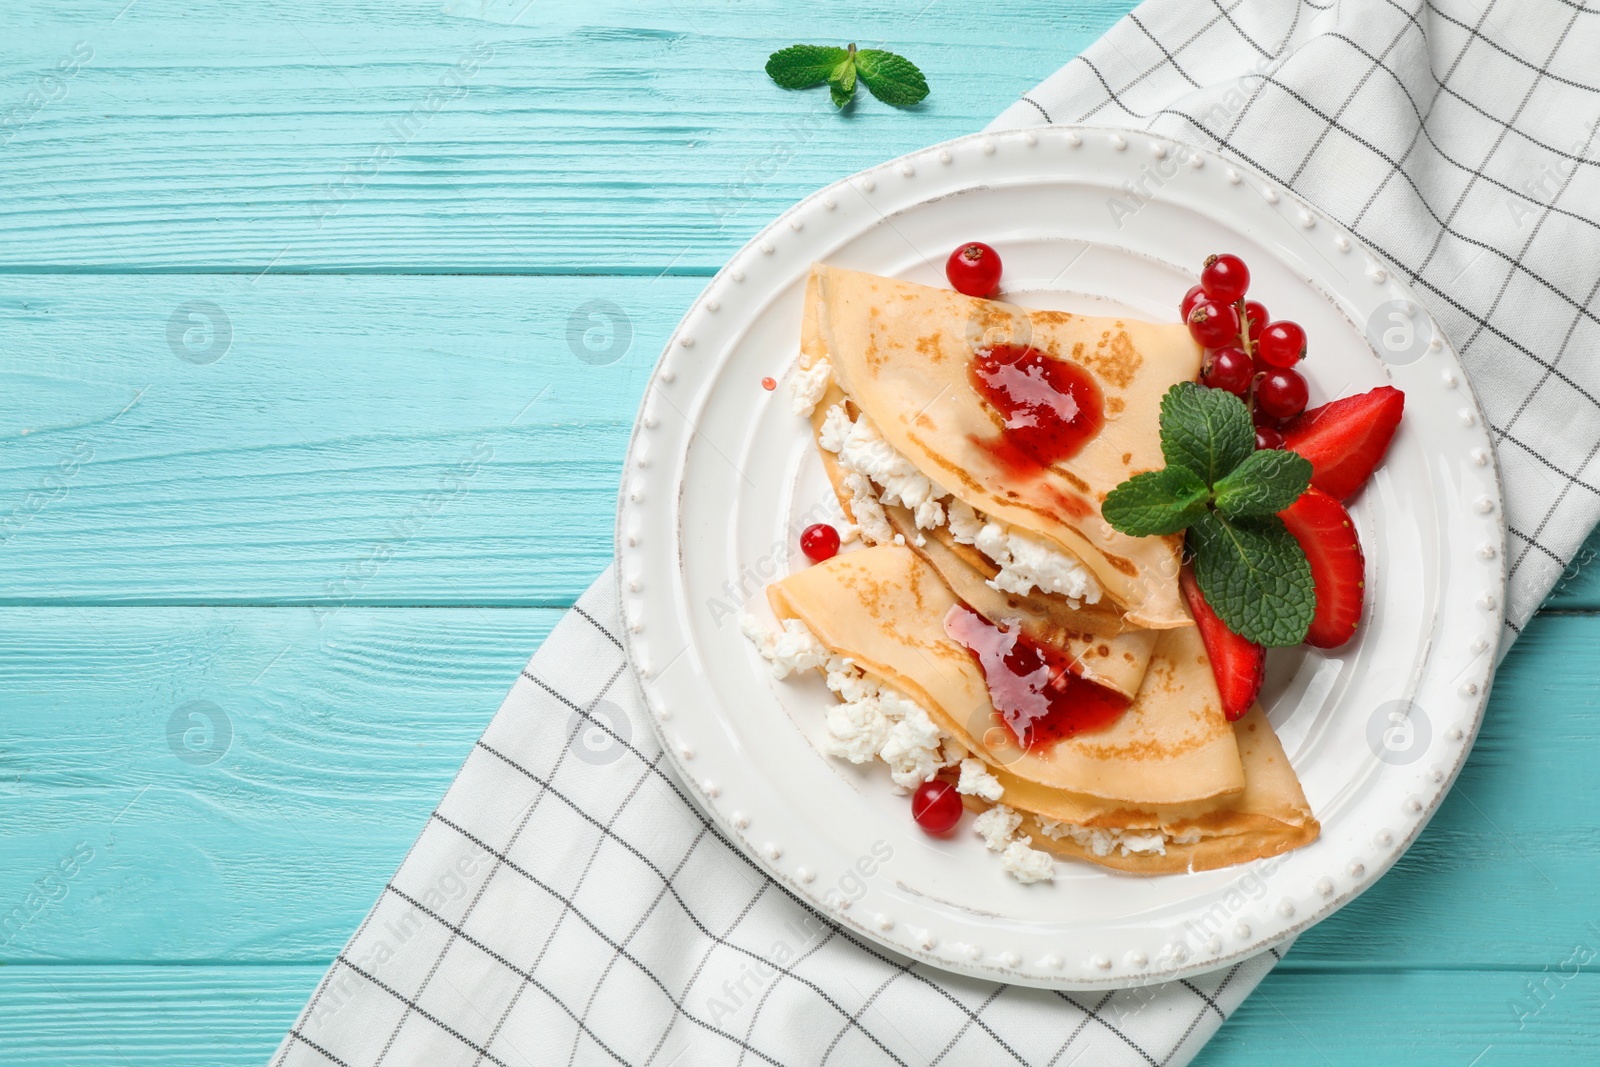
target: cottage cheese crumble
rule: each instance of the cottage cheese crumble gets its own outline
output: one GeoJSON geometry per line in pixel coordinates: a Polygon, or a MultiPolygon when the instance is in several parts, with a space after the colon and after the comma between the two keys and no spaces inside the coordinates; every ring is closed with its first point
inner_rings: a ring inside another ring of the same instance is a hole
{"type": "Polygon", "coordinates": [[[990,850],[1001,851],[1011,841],[1022,821],[1020,814],[1003,805],[997,805],[975,818],[972,829],[981,836],[990,850]]]}
{"type": "MultiPolygon", "coordinates": [[[[999,591],[1025,595],[1034,589],[1067,597],[1074,605],[1099,603],[1103,590],[1080,560],[1036,537],[1018,531],[979,513],[948,493],[917,470],[915,466],[887,442],[864,412],[852,421],[841,403],[827,411],[818,438],[820,447],[837,455],[852,509],[863,538],[870,543],[905,543],[889,524],[881,506],[899,504],[912,510],[918,530],[948,525],[956,542],[973,545],[1001,569],[987,584],[999,591]]],[[[926,543],[919,532],[916,544],[926,543]]]]}
{"type": "Polygon", "coordinates": [[[975,547],[1000,567],[999,573],[987,583],[996,590],[1024,595],[1034,588],[1064,596],[1077,606],[1080,602],[1097,603],[1101,598],[1102,591],[1098,583],[1079,560],[1036,538],[991,520],[984,525],[974,540],[975,547]]]}
{"type": "Polygon", "coordinates": [[[831,654],[799,619],[785,620],[783,633],[775,635],[748,613],[741,622],[743,632],[754,642],[759,652],[772,663],[775,677],[784,678],[797,669],[823,668],[828,685],[841,699],[828,713],[824,753],[860,764],[878,757],[888,764],[892,780],[901,791],[909,791],[966,756],[966,750],[940,731],[922,707],[895,689],[868,677],[847,658],[831,654]]]}
{"type": "MultiPolygon", "coordinates": [[[[1071,840],[1098,857],[1106,857],[1119,848],[1122,855],[1153,854],[1165,855],[1168,836],[1160,831],[1139,832],[1128,830],[1094,828],[1068,822],[1060,822],[1040,816],[1039,821],[1042,833],[1056,840],[1071,840]]],[[[1192,843],[1180,838],[1178,843],[1192,843]]]]}
{"type": "Polygon", "coordinates": [[[774,633],[752,615],[745,614],[741,620],[741,630],[756,646],[761,655],[771,663],[774,677],[781,680],[795,672],[826,666],[833,657],[800,620],[785,620],[781,631],[774,633]]]}
{"type": "Polygon", "coordinates": [[[1005,871],[1024,884],[1042,881],[1053,881],[1054,859],[1049,853],[1031,848],[1032,838],[1028,836],[1015,837],[1022,820],[1021,815],[1003,805],[997,805],[980,815],[974,822],[973,828],[984,840],[989,849],[1000,853],[1001,865],[1005,871]]]}
{"type": "Polygon", "coordinates": [[[1043,881],[1053,881],[1054,869],[1054,857],[1049,853],[1029,847],[1032,838],[1024,837],[1007,845],[1000,857],[1003,869],[1021,883],[1028,884],[1043,881]]]}
{"type": "Polygon", "coordinates": [[[832,379],[831,364],[826,358],[819,358],[810,368],[797,370],[789,385],[792,409],[796,415],[808,418],[812,415],[816,405],[825,393],[832,379]]]}
{"type": "Polygon", "coordinates": [[[988,772],[986,765],[981,760],[974,758],[962,759],[960,766],[960,777],[956,788],[959,793],[974,795],[992,803],[1000,800],[1003,794],[1003,786],[993,774],[988,772]]]}
{"type": "Polygon", "coordinates": [[[883,488],[878,500],[886,504],[900,504],[913,511],[918,528],[933,528],[945,523],[945,512],[940,500],[949,494],[920,472],[914,465],[883,439],[870,419],[863,413],[851,422],[843,404],[835,404],[826,414],[818,439],[821,447],[836,454],[842,469],[867,478],[883,488]]]}

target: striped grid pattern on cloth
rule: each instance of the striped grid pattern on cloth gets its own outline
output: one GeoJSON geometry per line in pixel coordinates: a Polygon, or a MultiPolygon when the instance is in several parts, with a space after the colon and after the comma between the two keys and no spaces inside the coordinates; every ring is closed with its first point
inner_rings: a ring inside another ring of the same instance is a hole
{"type": "Polygon", "coordinates": [[[1070,994],[997,984],[944,973],[882,949],[802,903],[711,826],[663,758],[618,638],[615,580],[609,570],[565,617],[528,665],[381,898],[330,969],[272,1062],[275,1067],[424,1067],[624,1064],[687,1067],[925,1065],[1175,1065],[1187,1063],[1279,957],[1275,950],[1213,974],[1141,989],[1070,994]]]}
{"type": "MultiPolygon", "coordinates": [[[[274,1067],[601,1064],[659,1065],[1186,1064],[1281,956],[1278,949],[1209,976],[1138,990],[1068,995],[949,976],[883,950],[805,907],[710,826],[662,758],[617,638],[614,578],[596,582],[529,664],[390,885],[328,973],[273,1060],[274,1067]]],[[[1574,0],[1328,0],[1150,0],[994,122],[994,128],[1081,122],[1140,127],[1216,148],[1253,166],[1339,220],[1407,277],[1460,351],[1493,430],[1505,483],[1510,579],[1506,648],[1572,558],[1600,514],[1600,373],[1592,356],[1600,332],[1593,302],[1600,285],[1600,179],[1593,151],[1600,110],[1592,63],[1600,51],[1600,12],[1574,0]]]]}
{"type": "Polygon", "coordinates": [[[1600,8],[1572,0],[1361,0],[1149,0],[997,119],[992,128],[1085,123],[1141,128],[1211,148],[1249,164],[1343,224],[1406,279],[1460,353],[1495,442],[1504,486],[1509,582],[1502,656],[1576,555],[1600,516],[1600,161],[1600,8]]]}

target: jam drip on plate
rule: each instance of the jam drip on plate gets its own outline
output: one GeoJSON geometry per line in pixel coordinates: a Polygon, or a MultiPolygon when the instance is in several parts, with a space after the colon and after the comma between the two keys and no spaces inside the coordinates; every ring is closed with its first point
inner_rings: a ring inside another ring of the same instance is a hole
{"type": "Polygon", "coordinates": [[[1082,678],[1066,656],[1025,636],[1018,627],[1000,628],[964,605],[955,605],[946,616],[943,626],[948,636],[970,650],[983,673],[993,707],[1012,737],[1026,750],[1042,749],[1080,733],[1104,728],[1115,722],[1131,703],[1119,693],[1082,678]]]}
{"type": "Polygon", "coordinates": [[[1104,405],[1100,390],[1090,374],[1075,363],[1051,357],[1031,347],[1019,345],[998,345],[974,355],[968,376],[974,390],[1003,416],[1005,429],[996,437],[973,439],[1012,474],[1022,476],[1042,474],[1050,465],[1075,455],[1104,425],[1104,405]]]}

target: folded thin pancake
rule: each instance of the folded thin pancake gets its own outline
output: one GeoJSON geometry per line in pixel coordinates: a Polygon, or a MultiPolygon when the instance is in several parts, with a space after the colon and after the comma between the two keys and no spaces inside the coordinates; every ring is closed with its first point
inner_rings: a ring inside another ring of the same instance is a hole
{"type": "Polygon", "coordinates": [[[1202,353],[1183,327],[1028,309],[872,275],[815,265],[808,283],[802,330],[801,363],[807,367],[825,355],[843,392],[871,419],[884,439],[934,482],[970,506],[1016,528],[1034,533],[1079,558],[1135,627],[1160,629],[1192,626],[1177,589],[1181,537],[1132,538],[1113,529],[1102,520],[1099,506],[1109,491],[1135,473],[1164,467],[1158,434],[1160,399],[1172,384],[1197,377],[1202,353]],[[1090,375],[1103,398],[1105,423],[1075,454],[1022,478],[986,445],[1000,439],[1005,420],[969,384],[969,369],[979,348],[993,345],[997,338],[1012,340],[1048,357],[1074,364],[1090,375]]]}
{"type": "Polygon", "coordinates": [[[1010,778],[1109,800],[1141,804],[1176,804],[1241,793],[1246,782],[1234,733],[1225,718],[1205,650],[1194,627],[1160,632],[1142,684],[1126,710],[1109,726],[1024,750],[998,721],[981,669],[967,648],[946,634],[943,620],[960,602],[929,564],[906,546],[884,545],[844,554],[791,575],[767,587],[769,600],[778,617],[801,619],[823,645],[920,702],[937,725],[995,768],[1003,768],[1010,778]]]}
{"type": "MultiPolygon", "coordinates": [[[[883,510],[890,525],[939,575],[957,597],[994,624],[1017,625],[1035,641],[1056,649],[1081,669],[1082,676],[1132,698],[1139,690],[1159,631],[1130,628],[1108,605],[1076,608],[1064,597],[1035,592],[1026,596],[998,590],[986,583],[999,569],[972,546],[956,542],[946,525],[932,530],[917,530],[910,511],[899,505],[886,505],[883,510]]],[[[845,515],[856,522],[843,471],[834,452],[818,448],[824,467],[845,515]]],[[[811,421],[819,437],[828,410],[847,399],[836,384],[831,384],[815,408],[811,421]]]]}
{"type": "Polygon", "coordinates": [[[1037,787],[1000,777],[1006,791],[1002,802],[1016,810],[1028,812],[1019,831],[1033,837],[1033,847],[1119,869],[1148,875],[1217,869],[1276,855],[1315,841],[1320,831],[1299,782],[1263,710],[1257,705],[1233,725],[1245,777],[1243,793],[1215,801],[1169,806],[1118,806],[1092,798],[1058,793],[1045,798],[1037,787]],[[1047,835],[1037,815],[1100,830],[1160,831],[1168,837],[1162,853],[1111,848],[1098,855],[1087,840],[1067,835],[1058,839],[1047,835]],[[1037,800],[1046,811],[1031,806],[1037,800]]]}

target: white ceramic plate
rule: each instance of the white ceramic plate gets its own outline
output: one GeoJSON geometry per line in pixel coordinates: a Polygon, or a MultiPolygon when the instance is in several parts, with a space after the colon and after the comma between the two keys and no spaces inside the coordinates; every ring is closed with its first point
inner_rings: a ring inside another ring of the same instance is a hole
{"type": "Polygon", "coordinates": [[[908,155],[820,190],[771,224],[714,278],[670,339],[643,403],[624,471],[616,540],[626,641],[666,751],[722,830],[794,892],[867,938],[934,966],[1013,983],[1076,989],[1140,984],[1215,968],[1294,935],[1351,900],[1384,873],[1421,831],[1459,771],[1478,729],[1501,625],[1503,530],[1497,473],[1481,415],[1454,352],[1404,286],[1347,232],[1252,171],[1213,154],[1140,132],[1051,127],[967,137],[908,155]],[[1357,639],[1331,656],[1311,649],[1273,651],[1263,700],[1324,830],[1319,841],[1279,858],[1214,872],[1145,878],[1059,860],[1054,884],[1018,885],[965,825],[948,841],[924,836],[880,763],[856,767],[817,750],[831,696],[817,677],[777,682],[739,630],[745,609],[770,619],[762,587],[805,562],[795,542],[802,526],[836,512],[805,420],[791,414],[784,385],[797,355],[803,281],[813,260],[941,286],[948,251],[973,238],[995,245],[1004,262],[1003,297],[1028,305],[1176,322],[1176,305],[1208,252],[1235,251],[1252,267],[1252,297],[1309,330],[1312,405],[1391,381],[1407,393],[1405,420],[1383,466],[1352,506],[1366,553],[1368,605],[1357,639]]]}

